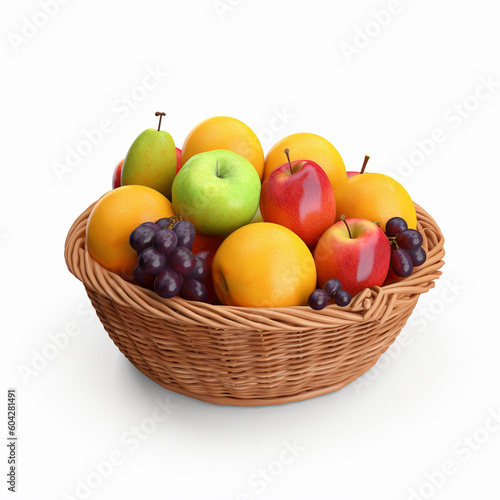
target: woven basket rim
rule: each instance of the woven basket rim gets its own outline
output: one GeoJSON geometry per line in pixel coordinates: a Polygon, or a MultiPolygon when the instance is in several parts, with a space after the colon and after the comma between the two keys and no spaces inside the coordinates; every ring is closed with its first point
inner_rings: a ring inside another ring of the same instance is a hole
{"type": "Polygon", "coordinates": [[[264,308],[218,305],[187,301],[178,297],[163,299],[153,292],[126,281],[116,274],[102,267],[89,254],[85,241],[86,223],[95,201],[75,220],[68,233],[65,244],[65,258],[68,269],[89,289],[101,294],[123,306],[132,308],[143,314],[150,314],[160,318],[190,324],[202,324],[222,328],[231,328],[236,327],[263,330],[281,329],[284,325],[301,329],[320,328],[333,323],[362,322],[369,320],[383,321],[396,297],[424,293],[434,286],[434,281],[440,276],[444,253],[444,238],[435,220],[415,202],[418,223],[417,228],[422,232],[427,256],[426,262],[414,270],[411,276],[393,284],[364,290],[356,295],[349,306],[342,308],[333,304],[320,311],[313,310],[308,306],[297,306],[264,308]]]}

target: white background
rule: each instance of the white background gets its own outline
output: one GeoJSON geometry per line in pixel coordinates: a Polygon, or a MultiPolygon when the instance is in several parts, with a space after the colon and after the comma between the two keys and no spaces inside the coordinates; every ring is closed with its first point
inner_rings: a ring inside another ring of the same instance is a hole
{"type": "MultiPolygon", "coordinates": [[[[207,499],[288,499],[377,500],[499,498],[500,422],[498,308],[498,198],[500,85],[498,13],[492,0],[431,0],[293,1],[288,0],[96,1],[47,2],[50,15],[43,14],[42,1],[1,2],[1,206],[0,233],[2,346],[1,351],[0,436],[7,435],[6,388],[18,388],[18,499],[118,498],[207,499]],[[261,138],[265,151],[286,134],[303,131],[324,135],[340,150],[349,171],[358,169],[366,152],[371,155],[369,169],[397,177],[412,195],[439,223],[446,238],[446,265],[435,289],[424,295],[395,345],[368,374],[338,392],[304,402],[272,407],[244,408],[211,405],[166,391],[139,373],[118,351],[92,312],[82,284],[68,272],[63,259],[64,239],[72,221],[90,204],[110,188],[111,172],[140,131],[156,125],[156,110],[167,112],[163,124],[179,147],[192,126],[212,115],[231,115],[249,124],[261,138]],[[61,174],[54,165],[66,163],[69,150],[79,147],[87,154],[61,174]],[[95,144],[85,150],[85,136],[104,122],[107,133],[93,135],[95,144]],[[148,90],[140,87],[149,70],[158,72],[158,83],[148,90]],[[166,416],[157,401],[170,407],[168,418],[157,424],[152,417],[166,416]],[[69,339],[61,348],[54,347],[54,338],[69,339]],[[117,458],[112,471],[102,463],[117,458]],[[346,56],[346,43],[357,51],[346,56]],[[283,450],[295,446],[295,455],[283,450]]],[[[4,441],[0,447],[0,497],[7,498],[7,449],[4,441]]]]}

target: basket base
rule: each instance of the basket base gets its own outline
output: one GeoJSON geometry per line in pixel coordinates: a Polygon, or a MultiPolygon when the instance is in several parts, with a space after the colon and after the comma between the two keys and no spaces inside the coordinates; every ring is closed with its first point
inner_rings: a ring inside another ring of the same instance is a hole
{"type": "Polygon", "coordinates": [[[342,382],[323,388],[308,391],[304,391],[299,394],[272,398],[250,398],[246,399],[233,397],[210,396],[205,394],[194,393],[171,384],[165,383],[158,379],[153,375],[142,370],[137,366],[132,363],[135,368],[151,380],[167,390],[205,402],[218,405],[239,406],[266,406],[283,404],[302,401],[338,391],[361,376],[374,366],[383,353],[382,351],[375,361],[369,363],[357,373],[342,382]]]}

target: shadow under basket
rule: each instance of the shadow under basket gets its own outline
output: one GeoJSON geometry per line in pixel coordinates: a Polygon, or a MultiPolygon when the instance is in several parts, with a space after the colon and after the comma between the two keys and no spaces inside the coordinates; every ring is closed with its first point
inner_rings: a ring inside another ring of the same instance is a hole
{"type": "Polygon", "coordinates": [[[411,314],[420,296],[434,286],[434,281],[440,276],[444,253],[444,238],[436,222],[420,207],[416,205],[418,223],[417,228],[423,235],[427,259],[423,265],[416,267],[411,276],[391,285],[364,290],[354,297],[350,305],[344,308],[331,304],[319,312],[305,306],[270,308],[251,308],[216,305],[187,301],[180,298],[162,299],[153,292],[125,281],[116,274],[105,269],[91,258],[85,244],[85,231],[92,204],[72,225],[65,242],[65,257],[68,268],[83,284],[102,324],[115,344],[134,366],[148,377],[165,388],[209,403],[247,406],[270,405],[303,400],[338,390],[370,369],[395,340],[411,314]]]}

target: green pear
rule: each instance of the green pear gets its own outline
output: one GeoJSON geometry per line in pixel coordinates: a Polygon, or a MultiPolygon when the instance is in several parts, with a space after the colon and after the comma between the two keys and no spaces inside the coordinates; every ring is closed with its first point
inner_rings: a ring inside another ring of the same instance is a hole
{"type": "Polygon", "coordinates": [[[154,116],[159,116],[159,124],[157,130],[151,128],[146,130],[139,135],[133,143],[127,154],[122,168],[121,181],[121,185],[142,185],[150,187],[158,191],[171,200],[171,188],[176,172],[177,161],[175,144],[172,138],[168,132],[160,130],[161,120],[166,113],[156,112],[154,116]]]}

